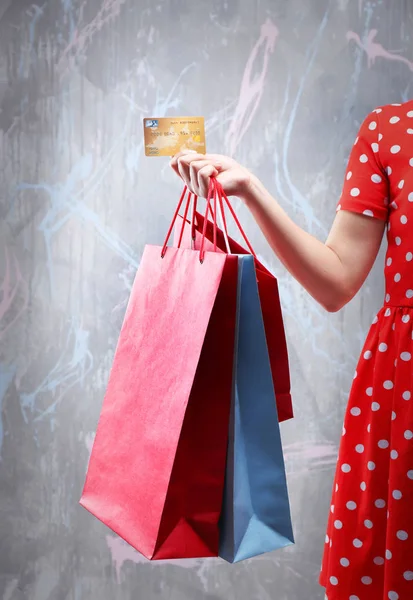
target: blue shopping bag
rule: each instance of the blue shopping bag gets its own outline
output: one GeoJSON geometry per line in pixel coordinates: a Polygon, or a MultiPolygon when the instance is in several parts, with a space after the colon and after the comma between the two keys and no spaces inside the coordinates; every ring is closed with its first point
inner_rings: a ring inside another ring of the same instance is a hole
{"type": "Polygon", "coordinates": [[[220,557],[231,563],[239,561],[284,547],[294,543],[286,478],[274,389],[259,296],[253,255],[239,256],[237,325],[232,406],[224,499],[220,527],[220,557]]]}

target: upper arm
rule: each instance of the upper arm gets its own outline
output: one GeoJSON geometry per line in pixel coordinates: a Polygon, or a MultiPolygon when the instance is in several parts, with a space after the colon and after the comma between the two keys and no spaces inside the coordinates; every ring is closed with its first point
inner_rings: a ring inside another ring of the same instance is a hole
{"type": "Polygon", "coordinates": [[[387,173],[383,167],[380,158],[380,146],[381,136],[380,117],[381,109],[375,109],[363,122],[350,154],[342,192],[337,208],[337,215],[326,243],[338,256],[343,266],[348,300],[356,294],[372,267],[380,247],[389,209],[389,183],[387,173]]]}
{"type": "Polygon", "coordinates": [[[343,280],[345,284],[345,295],[348,301],[357,293],[371,269],[378,254],[383,236],[385,225],[384,221],[348,211],[338,211],[327,240],[326,245],[333,250],[340,260],[343,270],[343,280]]]}

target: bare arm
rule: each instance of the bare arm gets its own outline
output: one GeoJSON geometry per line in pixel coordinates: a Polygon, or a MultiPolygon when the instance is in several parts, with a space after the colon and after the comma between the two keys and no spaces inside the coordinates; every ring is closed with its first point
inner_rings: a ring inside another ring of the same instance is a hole
{"type": "Polygon", "coordinates": [[[273,250],[288,270],[323,307],[330,312],[336,312],[354,297],[371,269],[380,247],[384,229],[384,221],[348,211],[338,212],[327,240],[324,244],[295,224],[259,180],[232,159],[219,155],[201,155],[193,153],[182,153],[172,159],[171,166],[193,192],[204,198],[207,194],[210,176],[216,177],[228,195],[235,195],[241,198],[247,205],[273,250]]]}
{"type": "Polygon", "coordinates": [[[243,198],[275,253],[288,270],[325,309],[331,312],[337,311],[353,298],[360,288],[372,267],[380,247],[384,229],[383,221],[347,211],[338,211],[326,242],[323,243],[296,225],[258,180],[252,176],[250,185],[245,188],[243,198]]]}

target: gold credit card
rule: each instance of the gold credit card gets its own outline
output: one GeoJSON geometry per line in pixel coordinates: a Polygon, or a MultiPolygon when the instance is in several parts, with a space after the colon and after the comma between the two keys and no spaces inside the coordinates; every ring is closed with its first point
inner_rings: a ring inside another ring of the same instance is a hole
{"type": "Polygon", "coordinates": [[[205,132],[204,117],[163,117],[161,118],[144,118],[143,122],[144,128],[144,136],[145,152],[146,156],[166,156],[170,157],[183,150],[193,150],[199,153],[206,154],[205,132]]]}

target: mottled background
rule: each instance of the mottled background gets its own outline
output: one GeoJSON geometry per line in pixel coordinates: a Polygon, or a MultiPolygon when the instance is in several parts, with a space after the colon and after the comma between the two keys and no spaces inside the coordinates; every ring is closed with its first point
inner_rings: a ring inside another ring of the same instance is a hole
{"type": "Polygon", "coordinates": [[[149,116],[204,114],[206,118],[209,151],[230,153],[260,176],[291,216],[301,225],[323,240],[333,219],[348,153],[361,120],[373,106],[412,98],[413,51],[412,47],[413,5],[407,0],[191,0],[41,0],[0,0],[0,592],[2,600],[316,600],[324,597],[317,581],[334,467],[346,400],[361,343],[382,296],[381,259],[360,296],[338,315],[326,315],[275,260],[244,207],[236,206],[260,255],[279,277],[290,353],[296,420],[282,426],[297,546],[232,567],[220,561],[195,560],[150,565],[77,504],[128,294],[145,242],[161,243],[181,188],[164,159],[146,159],[142,151],[142,117],[149,116]]]}

